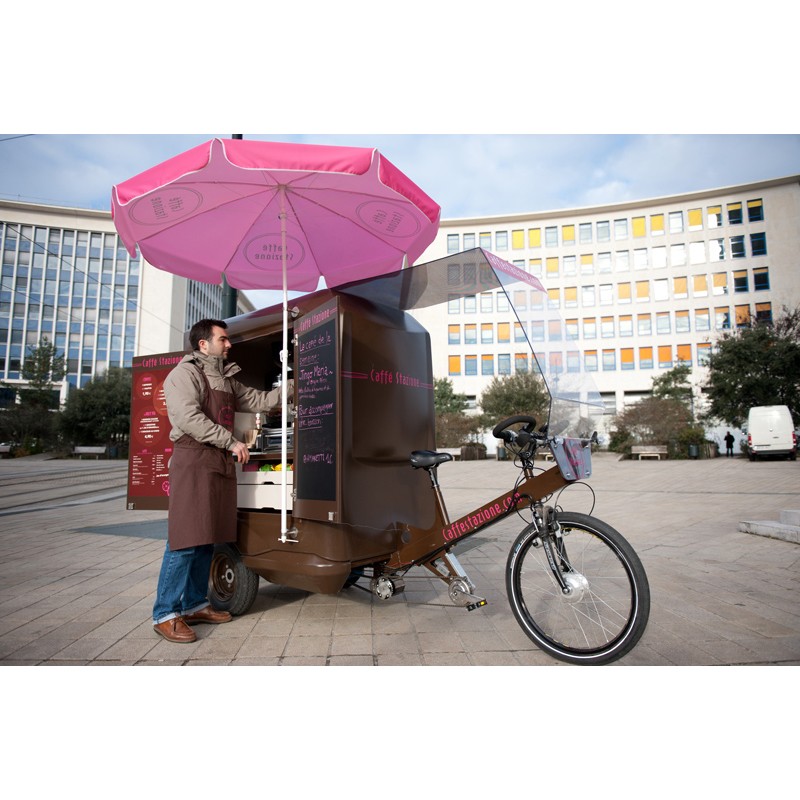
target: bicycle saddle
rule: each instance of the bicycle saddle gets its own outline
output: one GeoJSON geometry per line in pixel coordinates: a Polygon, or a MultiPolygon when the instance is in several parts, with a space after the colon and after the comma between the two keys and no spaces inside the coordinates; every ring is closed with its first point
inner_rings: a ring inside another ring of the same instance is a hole
{"type": "Polygon", "coordinates": [[[419,468],[429,469],[440,464],[453,460],[453,456],[450,453],[438,452],[427,450],[420,450],[418,451],[412,451],[410,460],[412,467],[416,469],[419,468]]]}

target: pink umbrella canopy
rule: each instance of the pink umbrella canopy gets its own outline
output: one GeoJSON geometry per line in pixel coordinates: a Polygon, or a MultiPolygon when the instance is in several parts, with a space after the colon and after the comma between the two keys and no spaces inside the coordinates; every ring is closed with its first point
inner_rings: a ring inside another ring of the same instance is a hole
{"type": "Polygon", "coordinates": [[[116,228],[131,256],[139,249],[143,258],[156,267],[198,281],[219,284],[223,273],[230,286],[241,289],[266,289],[315,290],[322,275],[329,287],[401,269],[405,258],[412,264],[433,240],[439,227],[440,206],[375,149],[213,138],[112,188],[112,214],[116,228]]]}

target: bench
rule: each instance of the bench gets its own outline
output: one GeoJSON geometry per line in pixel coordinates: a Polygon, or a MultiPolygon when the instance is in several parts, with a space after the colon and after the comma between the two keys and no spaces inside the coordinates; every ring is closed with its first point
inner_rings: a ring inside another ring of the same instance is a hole
{"type": "Polygon", "coordinates": [[[460,460],[461,454],[461,448],[439,448],[438,451],[439,452],[449,453],[453,458],[456,461],[460,460]]]}
{"type": "Polygon", "coordinates": [[[638,456],[638,460],[642,460],[642,458],[654,458],[660,461],[662,456],[666,459],[667,453],[667,445],[640,445],[631,447],[631,456],[638,456]]]}
{"type": "Polygon", "coordinates": [[[0,447],[0,457],[11,457],[11,445],[3,444],[0,447]]]}
{"type": "Polygon", "coordinates": [[[106,455],[106,446],[75,446],[72,451],[72,455],[81,458],[85,456],[91,456],[96,459],[106,455]]]}

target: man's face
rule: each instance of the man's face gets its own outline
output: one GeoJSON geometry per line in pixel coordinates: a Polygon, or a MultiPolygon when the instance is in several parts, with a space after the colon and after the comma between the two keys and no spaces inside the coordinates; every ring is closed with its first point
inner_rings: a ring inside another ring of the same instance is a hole
{"type": "Polygon", "coordinates": [[[225,360],[232,345],[224,329],[218,326],[213,326],[211,335],[208,340],[200,340],[200,348],[203,353],[210,356],[221,357],[225,360]]]}

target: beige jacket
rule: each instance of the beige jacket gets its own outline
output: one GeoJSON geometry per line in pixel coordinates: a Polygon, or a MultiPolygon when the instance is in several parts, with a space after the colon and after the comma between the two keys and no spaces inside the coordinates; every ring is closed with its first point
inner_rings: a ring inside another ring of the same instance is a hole
{"type": "MultiPolygon", "coordinates": [[[[266,412],[281,404],[281,390],[261,391],[245,386],[233,377],[241,368],[233,362],[226,362],[220,357],[207,356],[198,351],[184,357],[168,375],[164,383],[164,389],[169,419],[172,426],[170,440],[176,441],[185,434],[202,443],[210,444],[223,449],[230,449],[237,441],[232,434],[204,414],[202,410],[206,386],[193,361],[201,365],[212,389],[234,393],[236,400],[236,412],[266,412]]],[[[289,384],[290,400],[293,388],[290,380],[289,384]]]]}

